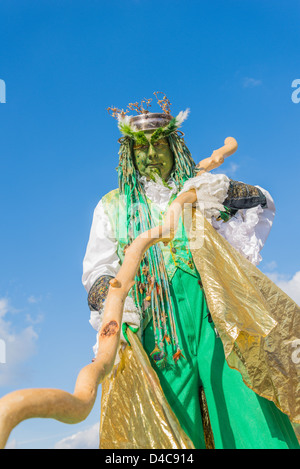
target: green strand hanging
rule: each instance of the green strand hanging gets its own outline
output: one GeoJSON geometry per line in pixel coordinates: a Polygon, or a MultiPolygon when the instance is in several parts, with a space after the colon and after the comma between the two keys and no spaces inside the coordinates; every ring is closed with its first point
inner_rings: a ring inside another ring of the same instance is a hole
{"type": "MultiPolygon", "coordinates": [[[[149,312],[152,316],[155,342],[155,347],[150,355],[159,367],[165,367],[168,360],[166,345],[173,345],[172,361],[176,363],[182,355],[177,336],[168,278],[161,249],[157,243],[148,249],[141,262],[132,293],[133,298],[137,306],[143,313],[145,318],[149,312]]],[[[129,245],[141,233],[155,227],[143,187],[139,180],[132,156],[132,140],[128,137],[123,137],[121,141],[120,156],[118,169],[119,186],[120,194],[124,194],[126,198],[126,204],[127,236],[129,245]]],[[[188,149],[183,140],[175,131],[168,136],[169,144],[174,156],[174,166],[171,177],[179,191],[187,179],[196,175],[195,164],[188,149]]]]}

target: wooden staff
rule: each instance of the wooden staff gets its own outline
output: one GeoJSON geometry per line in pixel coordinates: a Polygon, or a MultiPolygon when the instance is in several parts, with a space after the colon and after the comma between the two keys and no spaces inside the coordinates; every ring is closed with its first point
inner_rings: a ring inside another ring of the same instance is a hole
{"type": "MultiPolygon", "coordinates": [[[[124,303],[127,296],[135,281],[134,279],[145,251],[154,244],[160,241],[167,243],[174,238],[183,206],[188,203],[193,203],[197,200],[196,191],[193,189],[188,192],[183,193],[174,200],[170,206],[166,216],[166,220],[164,224],[140,234],[126,250],[124,261],[116,277],[110,281],[110,285],[104,308],[102,327],[99,336],[98,352],[95,360],[80,371],[77,378],[73,394],[57,389],[41,388],[18,390],[8,394],[0,399],[0,449],[4,448],[11,432],[19,423],[30,418],[51,418],[65,423],[74,424],[85,420],[91,411],[95,402],[99,385],[109,374],[112,370],[119,345],[124,303]]],[[[223,163],[225,157],[233,153],[238,146],[234,138],[228,136],[223,147],[215,151],[210,158],[205,159],[200,162],[200,171],[209,171],[223,163]]]]}
{"type": "Polygon", "coordinates": [[[228,156],[232,155],[237,149],[238,145],[236,140],[232,137],[227,137],[224,142],[224,146],[216,150],[214,150],[211,156],[200,161],[200,162],[196,167],[200,174],[206,171],[210,171],[220,166],[228,156]]]}

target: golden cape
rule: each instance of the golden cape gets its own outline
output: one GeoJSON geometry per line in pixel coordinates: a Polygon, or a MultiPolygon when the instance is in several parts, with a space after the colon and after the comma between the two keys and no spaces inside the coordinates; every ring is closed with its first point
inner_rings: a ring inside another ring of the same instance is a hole
{"type": "MultiPolygon", "coordinates": [[[[259,395],[274,402],[279,409],[288,415],[299,437],[300,411],[300,365],[297,353],[300,343],[300,307],[256,267],[235,250],[210,224],[197,209],[193,217],[193,231],[190,230],[190,246],[194,261],[202,279],[208,307],[223,344],[226,360],[230,367],[240,372],[246,385],[259,395]],[[195,226],[201,226],[203,237],[200,247],[193,248],[192,233],[200,235],[195,226]]],[[[139,340],[134,333],[130,333],[131,347],[127,346],[122,356],[120,364],[113,375],[104,381],[102,389],[100,433],[100,448],[111,449],[164,449],[193,448],[193,444],[183,431],[165,398],[158,379],[139,340]]],[[[209,443],[209,435],[205,435],[209,443]]]]}

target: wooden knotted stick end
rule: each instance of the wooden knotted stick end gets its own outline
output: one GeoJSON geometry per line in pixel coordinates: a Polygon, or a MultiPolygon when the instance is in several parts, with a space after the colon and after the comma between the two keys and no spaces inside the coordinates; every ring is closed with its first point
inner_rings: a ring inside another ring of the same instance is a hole
{"type": "Polygon", "coordinates": [[[109,283],[112,287],[116,288],[120,288],[121,287],[121,283],[118,279],[114,278],[110,280],[109,283]]]}

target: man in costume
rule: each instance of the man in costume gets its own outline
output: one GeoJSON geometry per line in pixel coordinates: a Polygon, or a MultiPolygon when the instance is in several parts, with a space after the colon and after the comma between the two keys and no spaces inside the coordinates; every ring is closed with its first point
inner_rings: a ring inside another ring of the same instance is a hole
{"type": "MultiPolygon", "coordinates": [[[[217,269],[208,281],[196,263],[196,257],[190,248],[188,232],[181,219],[176,235],[170,243],[157,243],[144,254],[135,282],[124,304],[122,343],[128,342],[127,326],[138,334],[144,349],[158,378],[165,397],[181,428],[196,448],[298,448],[298,443],[289,416],[282,412],[284,405],[269,396],[266,390],[279,383],[265,385],[266,374],[260,377],[259,367],[253,379],[245,357],[251,357],[260,347],[253,338],[269,336],[276,323],[269,314],[257,320],[260,300],[265,306],[264,298],[256,297],[256,292],[244,299],[242,293],[247,281],[236,265],[236,277],[230,260],[222,265],[215,255],[210,265],[217,269]],[[233,316],[238,296],[240,300],[239,309],[245,311],[243,318],[233,316]],[[224,321],[217,308],[222,304],[225,309],[232,306],[224,321]],[[231,274],[233,278],[220,294],[220,288],[231,274]],[[254,311],[249,321],[247,305],[254,311]],[[248,334],[241,347],[239,340],[248,334]]],[[[105,301],[110,282],[116,275],[122,263],[126,249],[139,234],[161,223],[170,204],[180,193],[194,189],[197,194],[197,205],[208,222],[221,237],[216,252],[228,243],[250,263],[257,265],[261,259],[260,252],[271,228],[275,212],[274,203],[269,193],[263,189],[232,180],[223,174],[211,174],[195,164],[179,130],[188,113],[182,111],[175,119],[171,116],[169,102],[165,96],[158,101],[164,113],[149,113],[150,100],[128,105],[139,112],[137,116],[129,117],[126,112],[113,109],[113,115],[117,117],[122,135],[118,170],[119,188],[105,195],[95,209],[90,236],[84,260],[83,283],[88,295],[92,326],[100,332],[105,301]]],[[[226,144],[221,151],[221,159],[231,153],[226,144]]],[[[142,447],[129,441],[124,447],[142,447]]],[[[140,412],[148,404],[145,400],[140,407],[140,412]]],[[[118,419],[113,424],[118,433],[118,419]]],[[[126,422],[131,425],[129,416],[126,422]]],[[[269,352],[264,344],[265,353],[269,352]]]]}

